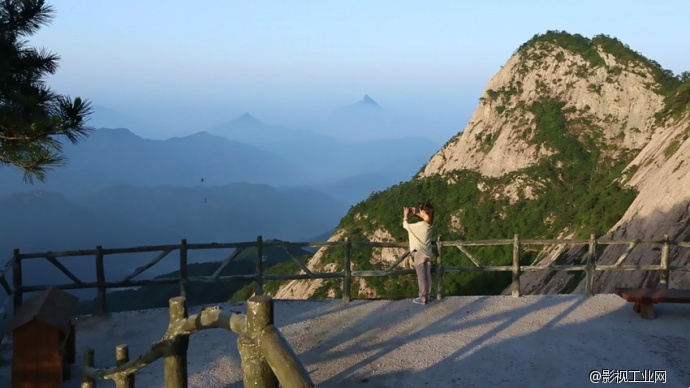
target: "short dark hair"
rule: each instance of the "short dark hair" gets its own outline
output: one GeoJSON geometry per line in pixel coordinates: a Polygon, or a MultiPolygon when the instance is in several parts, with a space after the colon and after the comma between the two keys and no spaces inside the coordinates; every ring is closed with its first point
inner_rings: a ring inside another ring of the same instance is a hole
{"type": "Polygon", "coordinates": [[[428,201],[424,201],[419,204],[418,207],[419,210],[423,210],[429,215],[430,219],[430,224],[432,224],[433,226],[434,220],[434,209],[433,205],[429,202],[428,201]]]}

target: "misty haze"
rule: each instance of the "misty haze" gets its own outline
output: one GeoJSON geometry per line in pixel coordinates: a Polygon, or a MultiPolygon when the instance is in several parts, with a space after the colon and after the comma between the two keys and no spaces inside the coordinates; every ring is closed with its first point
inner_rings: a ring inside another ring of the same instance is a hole
{"type": "MultiPolygon", "coordinates": [[[[193,242],[229,242],[252,241],[259,237],[292,241],[324,241],[350,207],[365,199],[372,193],[412,178],[441,145],[426,137],[423,125],[389,112],[367,95],[352,104],[334,109],[331,124],[340,137],[327,136],[320,130],[266,124],[248,113],[187,136],[156,140],[143,138],[125,125],[138,125],[104,107],[97,107],[89,122],[96,130],[80,144],[64,144],[67,165],[50,171],[45,182],[22,183],[22,172],[15,167],[0,169],[0,212],[3,216],[0,251],[8,259],[15,248],[25,253],[95,248],[98,244],[108,248],[177,243],[183,238],[193,242]]],[[[58,272],[47,274],[42,271],[28,271],[28,282],[47,283],[63,275],[58,272]]],[[[76,275],[89,279],[94,273],[92,268],[73,268],[76,275]]],[[[109,271],[115,279],[131,269],[115,265],[109,271]]],[[[171,269],[162,264],[147,272],[152,276],[171,269]]]]}

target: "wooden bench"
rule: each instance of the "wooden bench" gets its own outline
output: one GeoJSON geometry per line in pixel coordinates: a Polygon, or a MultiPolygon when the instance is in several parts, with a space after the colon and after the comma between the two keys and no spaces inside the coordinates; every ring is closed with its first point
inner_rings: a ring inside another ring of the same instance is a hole
{"type": "Polygon", "coordinates": [[[656,303],[690,303],[690,289],[676,289],[654,288],[617,288],[615,293],[629,302],[634,302],[633,309],[635,312],[639,313],[642,318],[647,319],[654,319],[654,314],[653,305],[656,303]]]}

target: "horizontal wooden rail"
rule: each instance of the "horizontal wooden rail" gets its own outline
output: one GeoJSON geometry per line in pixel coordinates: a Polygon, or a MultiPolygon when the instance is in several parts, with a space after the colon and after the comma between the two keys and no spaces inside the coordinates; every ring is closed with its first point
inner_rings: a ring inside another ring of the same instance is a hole
{"type": "MultiPolygon", "coordinates": [[[[271,241],[263,242],[264,246],[277,246],[300,247],[340,247],[345,246],[346,243],[342,241],[324,242],[283,242],[271,241]]],[[[254,246],[257,244],[253,242],[254,246]]]]}
{"type": "Polygon", "coordinates": [[[497,239],[495,240],[488,240],[466,241],[459,240],[455,241],[440,241],[436,243],[441,245],[450,247],[451,246],[487,246],[510,245],[514,244],[512,239],[497,239]]]}
{"type": "MultiPolygon", "coordinates": [[[[22,260],[27,259],[43,258],[50,257],[61,257],[76,256],[74,257],[83,256],[93,256],[96,254],[96,250],[75,250],[71,251],[57,252],[50,251],[43,253],[23,253],[19,255],[22,260]]],[[[136,252],[142,252],[137,250],[136,252]]]]}
{"type": "Polygon", "coordinates": [[[523,245],[552,245],[556,246],[561,245],[584,245],[588,244],[591,240],[579,239],[558,240],[542,239],[521,239],[520,242],[523,245]]]}
{"type": "Polygon", "coordinates": [[[351,244],[352,247],[381,247],[396,248],[394,247],[405,248],[409,246],[409,243],[399,242],[362,242],[352,241],[351,244]]]}
{"type": "MultiPolygon", "coordinates": [[[[82,289],[97,288],[101,286],[108,289],[137,287],[142,286],[155,285],[174,284],[179,282],[179,278],[158,278],[160,279],[138,280],[132,280],[125,282],[105,282],[101,283],[97,282],[88,282],[81,284],[69,283],[71,284],[57,284],[59,285],[50,284],[22,286],[22,292],[28,292],[39,291],[44,290],[52,286],[61,289],[82,289]]],[[[251,275],[236,275],[235,277],[239,278],[241,276],[244,278],[252,278],[251,275]]]]}
{"type": "Polygon", "coordinates": [[[333,272],[331,273],[312,273],[311,275],[307,274],[279,275],[281,274],[264,274],[262,279],[271,280],[289,280],[312,279],[320,279],[339,278],[343,278],[343,272],[333,272]]]}
{"type": "Polygon", "coordinates": [[[471,267],[447,266],[444,266],[443,271],[447,273],[450,272],[500,272],[505,271],[509,272],[513,270],[513,266],[483,266],[479,267],[475,266],[471,267]]]}

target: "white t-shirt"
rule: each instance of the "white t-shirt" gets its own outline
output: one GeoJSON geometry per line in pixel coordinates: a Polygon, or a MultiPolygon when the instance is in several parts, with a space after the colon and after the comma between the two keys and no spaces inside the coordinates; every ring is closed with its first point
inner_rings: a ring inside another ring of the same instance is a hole
{"type": "Polygon", "coordinates": [[[415,223],[409,223],[405,220],[403,220],[403,227],[408,231],[409,245],[410,252],[417,251],[432,259],[433,255],[431,242],[433,226],[424,221],[423,220],[415,223]]]}

